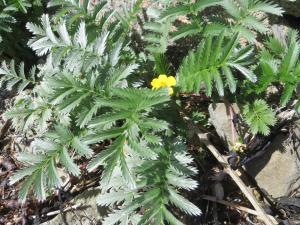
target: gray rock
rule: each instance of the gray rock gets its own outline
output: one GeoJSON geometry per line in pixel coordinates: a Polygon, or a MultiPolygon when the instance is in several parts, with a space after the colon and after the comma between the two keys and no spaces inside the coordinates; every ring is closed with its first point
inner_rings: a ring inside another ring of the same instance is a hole
{"type": "Polygon", "coordinates": [[[300,120],[295,123],[295,125],[292,130],[293,138],[291,139],[289,135],[280,134],[275,137],[272,141],[270,145],[266,150],[263,155],[249,162],[245,167],[249,174],[253,176],[257,182],[258,186],[264,190],[270,195],[275,198],[291,195],[290,194],[294,191],[299,188],[300,184],[300,162],[299,158],[300,150],[300,142],[298,141],[300,137],[300,120]]]}
{"type": "MultiPolygon", "coordinates": [[[[229,107],[227,106],[223,103],[218,103],[214,104],[210,104],[208,110],[209,110],[210,120],[211,124],[215,127],[217,133],[227,146],[228,148],[232,143],[231,144],[232,137],[231,118],[230,114],[229,107]]],[[[232,106],[234,110],[234,112],[238,114],[240,111],[237,105],[233,104],[232,106]]]]}
{"type": "Polygon", "coordinates": [[[286,14],[292,15],[298,17],[300,17],[300,0],[274,0],[274,2],[275,2],[280,5],[280,6],[284,8],[286,14]]]}
{"type": "MultiPolygon", "coordinates": [[[[257,182],[260,188],[266,191],[267,193],[275,198],[280,197],[287,196],[300,187],[300,120],[297,120],[291,129],[291,135],[278,134],[272,141],[271,143],[261,156],[250,161],[245,167],[248,172],[257,182]]],[[[215,128],[217,133],[227,146],[230,147],[232,137],[231,122],[229,110],[224,103],[220,103],[216,104],[211,104],[209,107],[210,121],[215,128]]],[[[239,113],[238,105],[233,105],[235,112],[239,113]]]]}
{"type": "Polygon", "coordinates": [[[99,224],[99,222],[103,217],[103,216],[107,214],[107,209],[102,207],[98,207],[96,204],[96,198],[100,191],[97,189],[89,189],[80,194],[75,198],[71,201],[70,205],[80,205],[78,208],[64,212],[63,215],[58,215],[51,220],[41,224],[42,225],[90,225],[99,224]]]}

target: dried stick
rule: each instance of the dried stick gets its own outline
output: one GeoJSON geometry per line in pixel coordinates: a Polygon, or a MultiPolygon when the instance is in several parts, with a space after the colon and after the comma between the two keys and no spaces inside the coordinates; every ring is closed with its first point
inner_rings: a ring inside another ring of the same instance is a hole
{"type": "Polygon", "coordinates": [[[277,224],[279,223],[274,223],[269,217],[264,210],[259,204],[253,194],[244,183],[234,170],[232,170],[230,166],[226,160],[219,152],[215,147],[210,141],[208,135],[208,134],[199,133],[197,134],[201,142],[204,143],[209,150],[215,157],[223,166],[226,173],[230,175],[230,176],[235,182],[253,206],[256,211],[257,211],[258,215],[263,221],[266,225],[272,225],[277,224]]]}
{"type": "MultiPolygon", "coordinates": [[[[45,214],[42,215],[45,216],[52,216],[68,212],[75,210],[76,210],[83,205],[81,204],[83,203],[78,203],[80,204],[76,204],[72,206],[66,208],[62,210],[58,209],[60,210],[54,210],[56,211],[49,212],[45,214]]],[[[36,216],[32,216],[32,218],[36,218],[36,216]]]]}
{"type": "Polygon", "coordinates": [[[0,140],[2,140],[5,136],[9,129],[12,123],[11,124],[11,120],[7,120],[4,124],[0,131],[0,140]]]}
{"type": "MultiPolygon", "coordinates": [[[[222,200],[217,200],[217,198],[213,196],[204,195],[200,197],[206,200],[214,202],[228,206],[245,212],[256,216],[260,216],[259,215],[255,210],[242,206],[239,205],[234,203],[222,200]]],[[[277,223],[276,219],[273,216],[269,215],[268,216],[273,223],[277,223]]]]}

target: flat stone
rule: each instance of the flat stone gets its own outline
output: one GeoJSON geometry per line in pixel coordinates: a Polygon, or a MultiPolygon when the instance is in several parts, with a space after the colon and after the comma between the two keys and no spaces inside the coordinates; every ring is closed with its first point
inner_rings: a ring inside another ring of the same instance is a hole
{"type": "Polygon", "coordinates": [[[253,176],[257,183],[260,188],[264,190],[270,195],[275,198],[286,196],[288,196],[294,191],[298,189],[300,185],[300,159],[299,161],[300,148],[298,143],[296,144],[293,140],[299,141],[300,134],[299,130],[300,126],[300,121],[298,121],[292,130],[294,136],[291,140],[289,135],[280,134],[275,137],[272,141],[270,145],[265,151],[263,155],[249,162],[245,167],[249,174],[253,176]]]}

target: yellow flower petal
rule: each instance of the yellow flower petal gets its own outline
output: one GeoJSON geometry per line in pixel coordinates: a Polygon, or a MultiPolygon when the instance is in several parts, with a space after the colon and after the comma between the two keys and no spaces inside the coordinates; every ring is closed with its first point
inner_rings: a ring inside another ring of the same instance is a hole
{"type": "Polygon", "coordinates": [[[159,75],[158,79],[162,81],[165,80],[167,80],[167,75],[163,74],[159,75]]]}
{"type": "Polygon", "coordinates": [[[155,89],[160,88],[161,87],[161,83],[159,79],[156,78],[152,80],[151,84],[154,90],[155,89]]]}
{"type": "Polygon", "coordinates": [[[174,76],[169,76],[167,79],[167,86],[169,87],[177,85],[176,84],[176,80],[174,76]]]}
{"type": "Polygon", "coordinates": [[[161,75],[159,75],[158,80],[160,81],[161,87],[167,87],[167,82],[168,78],[167,75],[163,74],[161,75]]]}
{"type": "Polygon", "coordinates": [[[169,95],[172,95],[174,92],[173,88],[171,87],[168,88],[169,95]]]}

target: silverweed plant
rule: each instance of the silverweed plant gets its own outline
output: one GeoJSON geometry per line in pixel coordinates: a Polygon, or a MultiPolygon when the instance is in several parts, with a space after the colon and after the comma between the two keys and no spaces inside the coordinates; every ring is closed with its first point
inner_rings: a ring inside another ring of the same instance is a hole
{"type": "MultiPolygon", "coordinates": [[[[43,14],[38,22],[27,21],[26,27],[32,36],[27,44],[41,60],[31,68],[23,63],[3,62],[0,68],[1,84],[10,90],[18,90],[13,104],[4,115],[11,120],[16,131],[33,137],[30,151],[22,151],[17,158],[25,166],[10,178],[10,184],[22,183],[19,193],[19,200],[24,203],[29,194],[33,193],[38,200],[43,201],[63,185],[58,170],[63,169],[72,176],[79,177],[85,170],[78,165],[83,159],[88,165],[86,170],[91,173],[96,170],[101,170],[100,193],[96,202],[102,206],[109,206],[111,212],[101,223],[105,225],[122,224],[159,224],[182,225],[180,213],[195,216],[201,216],[201,210],[181,193],[194,190],[199,186],[195,176],[198,172],[188,151],[186,132],[176,128],[174,121],[165,118],[168,107],[178,103],[182,94],[187,95],[203,93],[213,101],[231,101],[243,106],[243,120],[253,135],[261,134],[267,135],[276,121],[275,114],[267,101],[260,100],[266,95],[267,88],[273,85],[280,86],[283,91],[281,101],[275,104],[286,106],[298,98],[293,92],[300,82],[299,55],[300,48],[297,31],[290,31],[285,42],[269,35],[269,29],[256,14],[260,12],[280,16],[284,11],[275,3],[259,0],[234,0],[158,1],[149,3],[147,9],[142,7],[143,1],[133,0],[119,9],[112,9],[106,1],[74,0],[53,0],[48,3],[49,14],[43,14]],[[191,38],[194,42],[186,53],[178,54],[179,66],[169,62],[169,49],[191,38]],[[256,47],[257,32],[267,41],[262,49],[256,47]],[[220,14],[207,15],[206,10],[218,9],[220,14]],[[106,145],[100,152],[96,147],[99,143],[106,145]]],[[[3,20],[6,26],[14,21],[3,20]]],[[[25,10],[28,5],[24,4],[21,9],[25,10]]]]}

